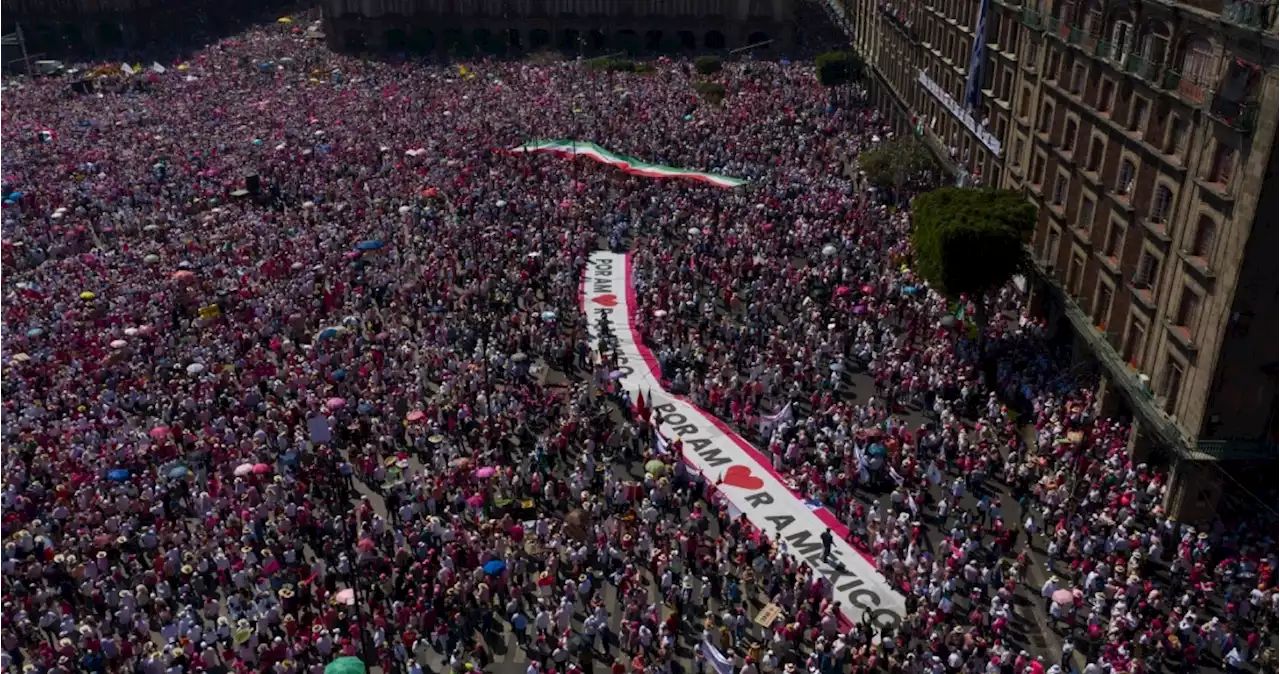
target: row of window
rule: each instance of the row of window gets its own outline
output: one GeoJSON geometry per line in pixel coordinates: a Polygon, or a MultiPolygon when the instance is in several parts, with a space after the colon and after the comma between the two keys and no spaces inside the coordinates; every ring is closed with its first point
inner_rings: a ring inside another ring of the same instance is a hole
{"type": "MultiPolygon", "coordinates": [[[[1175,309],[1170,317],[1170,331],[1190,344],[1201,313],[1203,299],[1199,291],[1184,283],[1175,309]]],[[[1184,381],[1187,363],[1166,349],[1161,369],[1157,373],[1159,378],[1155,392],[1161,397],[1165,411],[1173,414],[1176,410],[1184,381]]],[[[1127,324],[1119,349],[1121,357],[1134,369],[1142,370],[1147,347],[1149,320],[1137,312],[1129,311],[1127,324]]],[[[1108,330],[1116,298],[1114,286],[1099,276],[1096,281],[1089,312],[1092,323],[1111,340],[1116,334],[1108,330]]],[[[1082,288],[1088,263],[1083,252],[1076,250],[1072,255],[1066,278],[1066,287],[1070,293],[1083,303],[1082,288]]],[[[1137,274],[1153,277],[1158,273],[1158,257],[1144,255],[1137,274]]],[[[1058,234],[1051,228],[1049,246],[1056,249],[1058,234]]],[[[1138,292],[1144,291],[1135,278],[1133,285],[1138,292]]]]}

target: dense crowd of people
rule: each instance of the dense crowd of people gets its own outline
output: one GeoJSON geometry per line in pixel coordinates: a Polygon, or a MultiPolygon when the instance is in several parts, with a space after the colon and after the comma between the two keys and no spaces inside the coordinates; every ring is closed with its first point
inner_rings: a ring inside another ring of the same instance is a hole
{"type": "Polygon", "coordinates": [[[421,672],[433,650],[458,672],[490,664],[483,636],[511,629],[531,656],[533,673],[591,671],[598,656],[616,673],[672,672],[680,649],[708,642],[739,656],[743,674],[780,671],[1027,672],[1075,667],[1069,656],[1029,652],[1008,633],[1033,561],[1017,543],[1022,534],[1050,557],[1045,608],[1088,651],[1089,673],[1193,665],[1212,657],[1235,669],[1253,665],[1276,627],[1275,543],[1217,525],[1195,529],[1161,517],[1162,476],[1128,459],[1126,426],[1093,416],[1088,394],[1060,378],[1011,290],[981,347],[962,317],[909,272],[908,220],[843,169],[886,128],[847,91],[823,89],[808,64],[733,63],[717,76],[730,94],[720,106],[699,99],[688,64],[659,60],[650,74],[593,73],[578,63],[479,62],[452,67],[366,61],[330,53],[282,24],[228,38],[179,63],[97,68],[88,84],[55,77],[9,83],[3,105],[4,432],[2,644],[5,670],[46,672],[319,672],[335,657],[354,654],[387,672],[421,672]],[[778,551],[679,461],[656,467],[647,420],[616,404],[609,345],[591,342],[577,296],[587,254],[606,242],[635,251],[641,331],[661,354],[664,378],[761,441],[798,491],[836,511],[912,608],[901,630],[840,629],[822,577],[778,551]],[[607,168],[502,152],[529,139],[574,137],[654,162],[747,178],[751,187],[737,190],[627,176],[607,168]],[[783,608],[762,644],[748,638],[749,617],[761,600],[783,608]],[[1021,396],[1038,432],[1028,443],[1001,400],[1021,396]],[[792,400],[796,416],[759,436],[755,419],[792,400]],[[1024,507],[1011,522],[990,492],[1004,482],[1024,507]],[[875,399],[851,399],[847,382],[864,372],[875,379],[875,399]],[[994,389],[983,378],[984,354],[1003,362],[994,389]],[[904,420],[914,406],[933,419],[921,428],[904,420]],[[868,494],[888,490],[890,505],[864,502],[868,494]],[[606,583],[616,588],[617,606],[603,602],[606,583]]]}

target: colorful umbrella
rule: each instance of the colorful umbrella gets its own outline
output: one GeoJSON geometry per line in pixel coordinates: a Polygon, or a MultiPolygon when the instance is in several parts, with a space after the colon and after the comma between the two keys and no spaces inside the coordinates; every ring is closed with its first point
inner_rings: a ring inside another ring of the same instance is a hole
{"type": "Polygon", "coordinates": [[[108,479],[114,482],[123,482],[129,480],[130,476],[130,470],[119,468],[109,471],[107,475],[108,479]]]}
{"type": "Polygon", "coordinates": [[[363,662],[357,657],[341,657],[327,665],[324,670],[324,674],[366,674],[366,668],[363,662]]]}
{"type": "Polygon", "coordinates": [[[354,590],[349,588],[338,591],[332,599],[337,603],[349,605],[354,605],[355,601],[354,590]]]}
{"type": "Polygon", "coordinates": [[[336,410],[344,408],[346,406],[346,402],[343,398],[337,397],[333,397],[328,399],[327,403],[327,407],[331,410],[336,410]]]}
{"type": "Polygon", "coordinates": [[[348,331],[345,327],[339,326],[331,326],[322,329],[316,334],[315,339],[318,341],[323,341],[334,337],[348,331]]]}
{"type": "Polygon", "coordinates": [[[426,418],[426,414],[421,410],[415,410],[408,413],[406,417],[406,421],[413,423],[421,422],[426,418]]]}
{"type": "Polygon", "coordinates": [[[188,470],[186,466],[178,465],[169,469],[167,475],[171,478],[178,479],[186,476],[188,470]]]}
{"type": "Polygon", "coordinates": [[[492,476],[497,473],[497,468],[490,466],[479,468],[475,473],[477,477],[482,479],[486,479],[492,476]]]}
{"type": "Polygon", "coordinates": [[[500,560],[491,560],[484,565],[483,569],[486,574],[490,576],[499,576],[506,568],[506,563],[500,560]]]}
{"type": "Polygon", "coordinates": [[[87,301],[95,300],[96,294],[90,291],[84,291],[79,294],[80,299],[87,301]]]}
{"type": "Polygon", "coordinates": [[[381,249],[384,245],[383,241],[376,239],[360,241],[356,246],[356,249],[360,251],[372,251],[381,249]]]}
{"type": "Polygon", "coordinates": [[[156,426],[149,431],[148,436],[154,440],[160,440],[169,436],[171,432],[170,428],[166,426],[156,426]]]}
{"type": "Polygon", "coordinates": [[[264,474],[270,473],[272,469],[270,465],[263,463],[257,463],[252,468],[252,472],[259,475],[264,474]]]}
{"type": "Polygon", "coordinates": [[[246,476],[252,473],[255,465],[247,462],[236,467],[233,472],[235,476],[240,477],[246,476]]]}

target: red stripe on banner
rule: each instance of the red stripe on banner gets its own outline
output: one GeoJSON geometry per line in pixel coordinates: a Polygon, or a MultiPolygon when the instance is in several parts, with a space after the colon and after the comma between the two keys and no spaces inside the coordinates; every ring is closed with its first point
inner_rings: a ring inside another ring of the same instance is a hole
{"type": "MultiPolygon", "coordinates": [[[[667,394],[686,403],[739,447],[763,470],[772,476],[807,508],[806,499],[789,488],[786,480],[774,469],[770,460],[742,437],[731,429],[717,416],[707,412],[684,396],[673,395],[664,390],[667,394]]],[[[628,326],[635,340],[640,355],[654,380],[662,383],[661,370],[656,358],[648,347],[644,344],[636,327],[637,303],[633,278],[633,267],[630,251],[625,256],[625,275],[628,326]]],[[[817,517],[837,535],[847,541],[849,537],[849,528],[826,508],[826,506],[812,511],[817,517]]],[[[877,569],[874,557],[860,547],[849,544],[873,569],[877,569]]],[[[841,611],[837,617],[843,630],[847,631],[852,625],[841,611]]]]}

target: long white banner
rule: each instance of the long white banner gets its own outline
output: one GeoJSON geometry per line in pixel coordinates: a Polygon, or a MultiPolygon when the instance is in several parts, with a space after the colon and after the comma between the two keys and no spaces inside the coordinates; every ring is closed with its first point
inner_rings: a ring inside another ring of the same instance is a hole
{"type": "Polygon", "coordinates": [[[831,582],[841,611],[850,622],[860,622],[865,614],[878,626],[896,626],[906,614],[903,598],[889,586],[876,569],[835,530],[830,555],[824,559],[822,533],[830,527],[808,504],[792,493],[753,447],[712,415],[664,390],[660,383],[660,371],[651,353],[641,345],[630,320],[635,306],[628,256],[598,250],[590,255],[583,291],[583,310],[587,314],[593,347],[599,342],[598,323],[603,316],[618,341],[619,368],[623,375],[621,383],[633,398],[643,392],[648,406],[662,414],[661,433],[682,440],[684,458],[711,481],[719,483],[720,490],[729,502],[796,559],[804,561],[831,582]]]}

